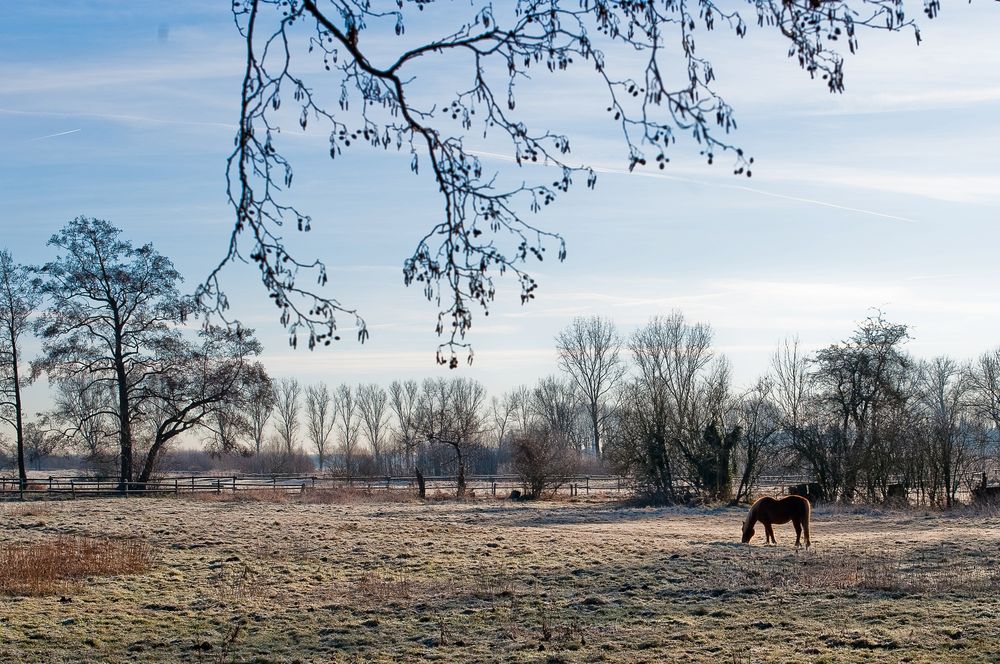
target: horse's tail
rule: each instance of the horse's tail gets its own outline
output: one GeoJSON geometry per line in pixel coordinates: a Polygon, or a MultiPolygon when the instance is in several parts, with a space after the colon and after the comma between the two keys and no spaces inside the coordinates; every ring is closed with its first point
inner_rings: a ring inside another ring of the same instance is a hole
{"type": "Polygon", "coordinates": [[[812,506],[810,500],[805,499],[805,512],[802,525],[804,533],[803,533],[807,550],[811,546],[810,536],[810,526],[812,506]]]}

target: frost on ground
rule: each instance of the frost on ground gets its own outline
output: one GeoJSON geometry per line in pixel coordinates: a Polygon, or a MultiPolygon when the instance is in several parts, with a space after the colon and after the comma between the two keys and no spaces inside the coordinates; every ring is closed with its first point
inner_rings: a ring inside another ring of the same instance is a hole
{"type": "Polygon", "coordinates": [[[591,502],[513,503],[505,501],[306,504],[295,502],[198,501],[166,497],[0,505],[4,545],[44,542],[62,537],[139,538],[151,546],[153,562],[146,570],[127,575],[91,577],[50,595],[0,597],[0,661],[53,662],[101,661],[308,662],[438,661],[443,662],[735,662],[1000,662],[1000,517],[993,515],[818,510],[814,515],[812,551],[795,551],[791,526],[776,527],[778,547],[738,545],[743,509],[638,509],[591,502]]]}

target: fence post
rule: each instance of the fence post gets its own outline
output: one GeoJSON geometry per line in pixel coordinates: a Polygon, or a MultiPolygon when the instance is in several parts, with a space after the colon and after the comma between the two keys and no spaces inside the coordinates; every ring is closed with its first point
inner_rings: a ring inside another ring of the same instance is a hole
{"type": "Polygon", "coordinates": [[[235,474],[232,479],[233,481],[233,485],[232,483],[233,488],[233,492],[236,493],[237,489],[237,477],[235,474]]]}
{"type": "Polygon", "coordinates": [[[217,494],[221,494],[221,481],[220,479],[216,479],[216,492],[217,494]]]}
{"type": "Polygon", "coordinates": [[[48,489],[51,493],[52,488],[53,480],[52,476],[49,476],[48,479],[48,489]]]}
{"type": "Polygon", "coordinates": [[[586,476],[585,481],[586,481],[586,485],[585,490],[587,495],[589,495],[590,490],[589,488],[589,484],[590,476],[586,476]]]}
{"type": "Polygon", "coordinates": [[[75,486],[74,481],[72,478],[70,481],[71,495],[71,499],[75,499],[75,486]]]}
{"type": "Polygon", "coordinates": [[[316,477],[315,475],[311,477],[312,484],[312,488],[315,489],[316,485],[316,477]]]}
{"type": "Polygon", "coordinates": [[[492,494],[495,499],[496,496],[497,486],[497,482],[493,480],[492,485],[492,494]]]}
{"type": "Polygon", "coordinates": [[[179,481],[176,477],[174,483],[175,495],[179,495],[179,481]]]}

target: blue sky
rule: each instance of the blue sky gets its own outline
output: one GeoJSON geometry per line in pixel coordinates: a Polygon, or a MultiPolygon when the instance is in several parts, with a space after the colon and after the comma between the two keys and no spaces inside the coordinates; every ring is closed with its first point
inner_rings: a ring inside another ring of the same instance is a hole
{"type": "MultiPolygon", "coordinates": [[[[727,157],[707,167],[692,148],[677,151],[668,170],[627,175],[624,149],[603,111],[606,101],[585,71],[539,78],[523,86],[520,106],[534,126],[569,133],[577,160],[602,170],[596,191],[577,189],[533,220],[567,237],[569,260],[535,268],[541,286],[536,301],[523,308],[511,283],[502,289],[488,319],[478,316],[471,337],[477,360],[460,373],[480,379],[495,393],[556,371],[552,338],[575,314],[611,316],[625,335],[654,316],[676,308],[715,327],[718,348],[731,358],[737,383],[745,384],[766,369],[769,356],[784,337],[798,334],[809,349],[844,338],[873,306],[912,326],[914,354],[971,357],[1000,344],[1000,269],[995,261],[1000,205],[1000,53],[994,44],[1000,6],[990,2],[948,5],[938,20],[923,22],[924,43],[918,48],[910,34],[862,33],[860,54],[847,60],[847,94],[834,97],[785,58],[785,44],[753,28],[743,41],[721,32],[700,38],[700,53],[715,62],[718,92],[735,107],[740,129],[733,139],[756,158],[753,179],[732,177],[727,157]]],[[[42,262],[51,255],[44,241],[68,220],[81,214],[111,220],[136,242],[151,241],[177,264],[192,288],[222,254],[233,215],[225,200],[224,160],[231,149],[239,94],[241,43],[225,2],[115,2],[95,0],[40,1],[0,7],[0,180],[2,243],[22,262],[42,262]]],[[[360,308],[373,335],[366,345],[345,341],[330,351],[292,351],[251,269],[232,269],[226,276],[236,315],[258,329],[272,373],[332,383],[391,380],[448,373],[434,364],[436,308],[402,285],[401,262],[441,212],[428,180],[410,175],[407,155],[355,149],[333,163],[326,156],[324,134],[290,132],[283,137],[298,161],[292,199],[315,218],[313,234],[289,241],[316,251],[331,267],[331,293],[360,308]]],[[[431,62],[429,88],[463,75],[431,62]]],[[[408,32],[408,40],[437,33],[426,19],[408,32]]],[[[391,37],[372,45],[388,55],[397,47],[391,37]]],[[[511,169],[503,159],[484,157],[487,167],[511,169]]]]}

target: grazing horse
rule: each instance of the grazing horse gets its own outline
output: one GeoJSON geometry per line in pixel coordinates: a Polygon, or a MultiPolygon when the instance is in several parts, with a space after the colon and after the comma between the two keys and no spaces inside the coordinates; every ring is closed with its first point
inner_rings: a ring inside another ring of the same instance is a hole
{"type": "Polygon", "coordinates": [[[792,521],[796,532],[796,547],[800,547],[800,539],[803,533],[807,549],[810,545],[809,525],[811,509],[809,501],[805,497],[794,495],[790,495],[778,499],[768,496],[760,498],[752,505],[743,524],[742,535],[742,543],[749,543],[755,533],[754,526],[759,521],[764,524],[766,535],[766,543],[776,543],[772,527],[773,524],[782,524],[792,521]]]}

